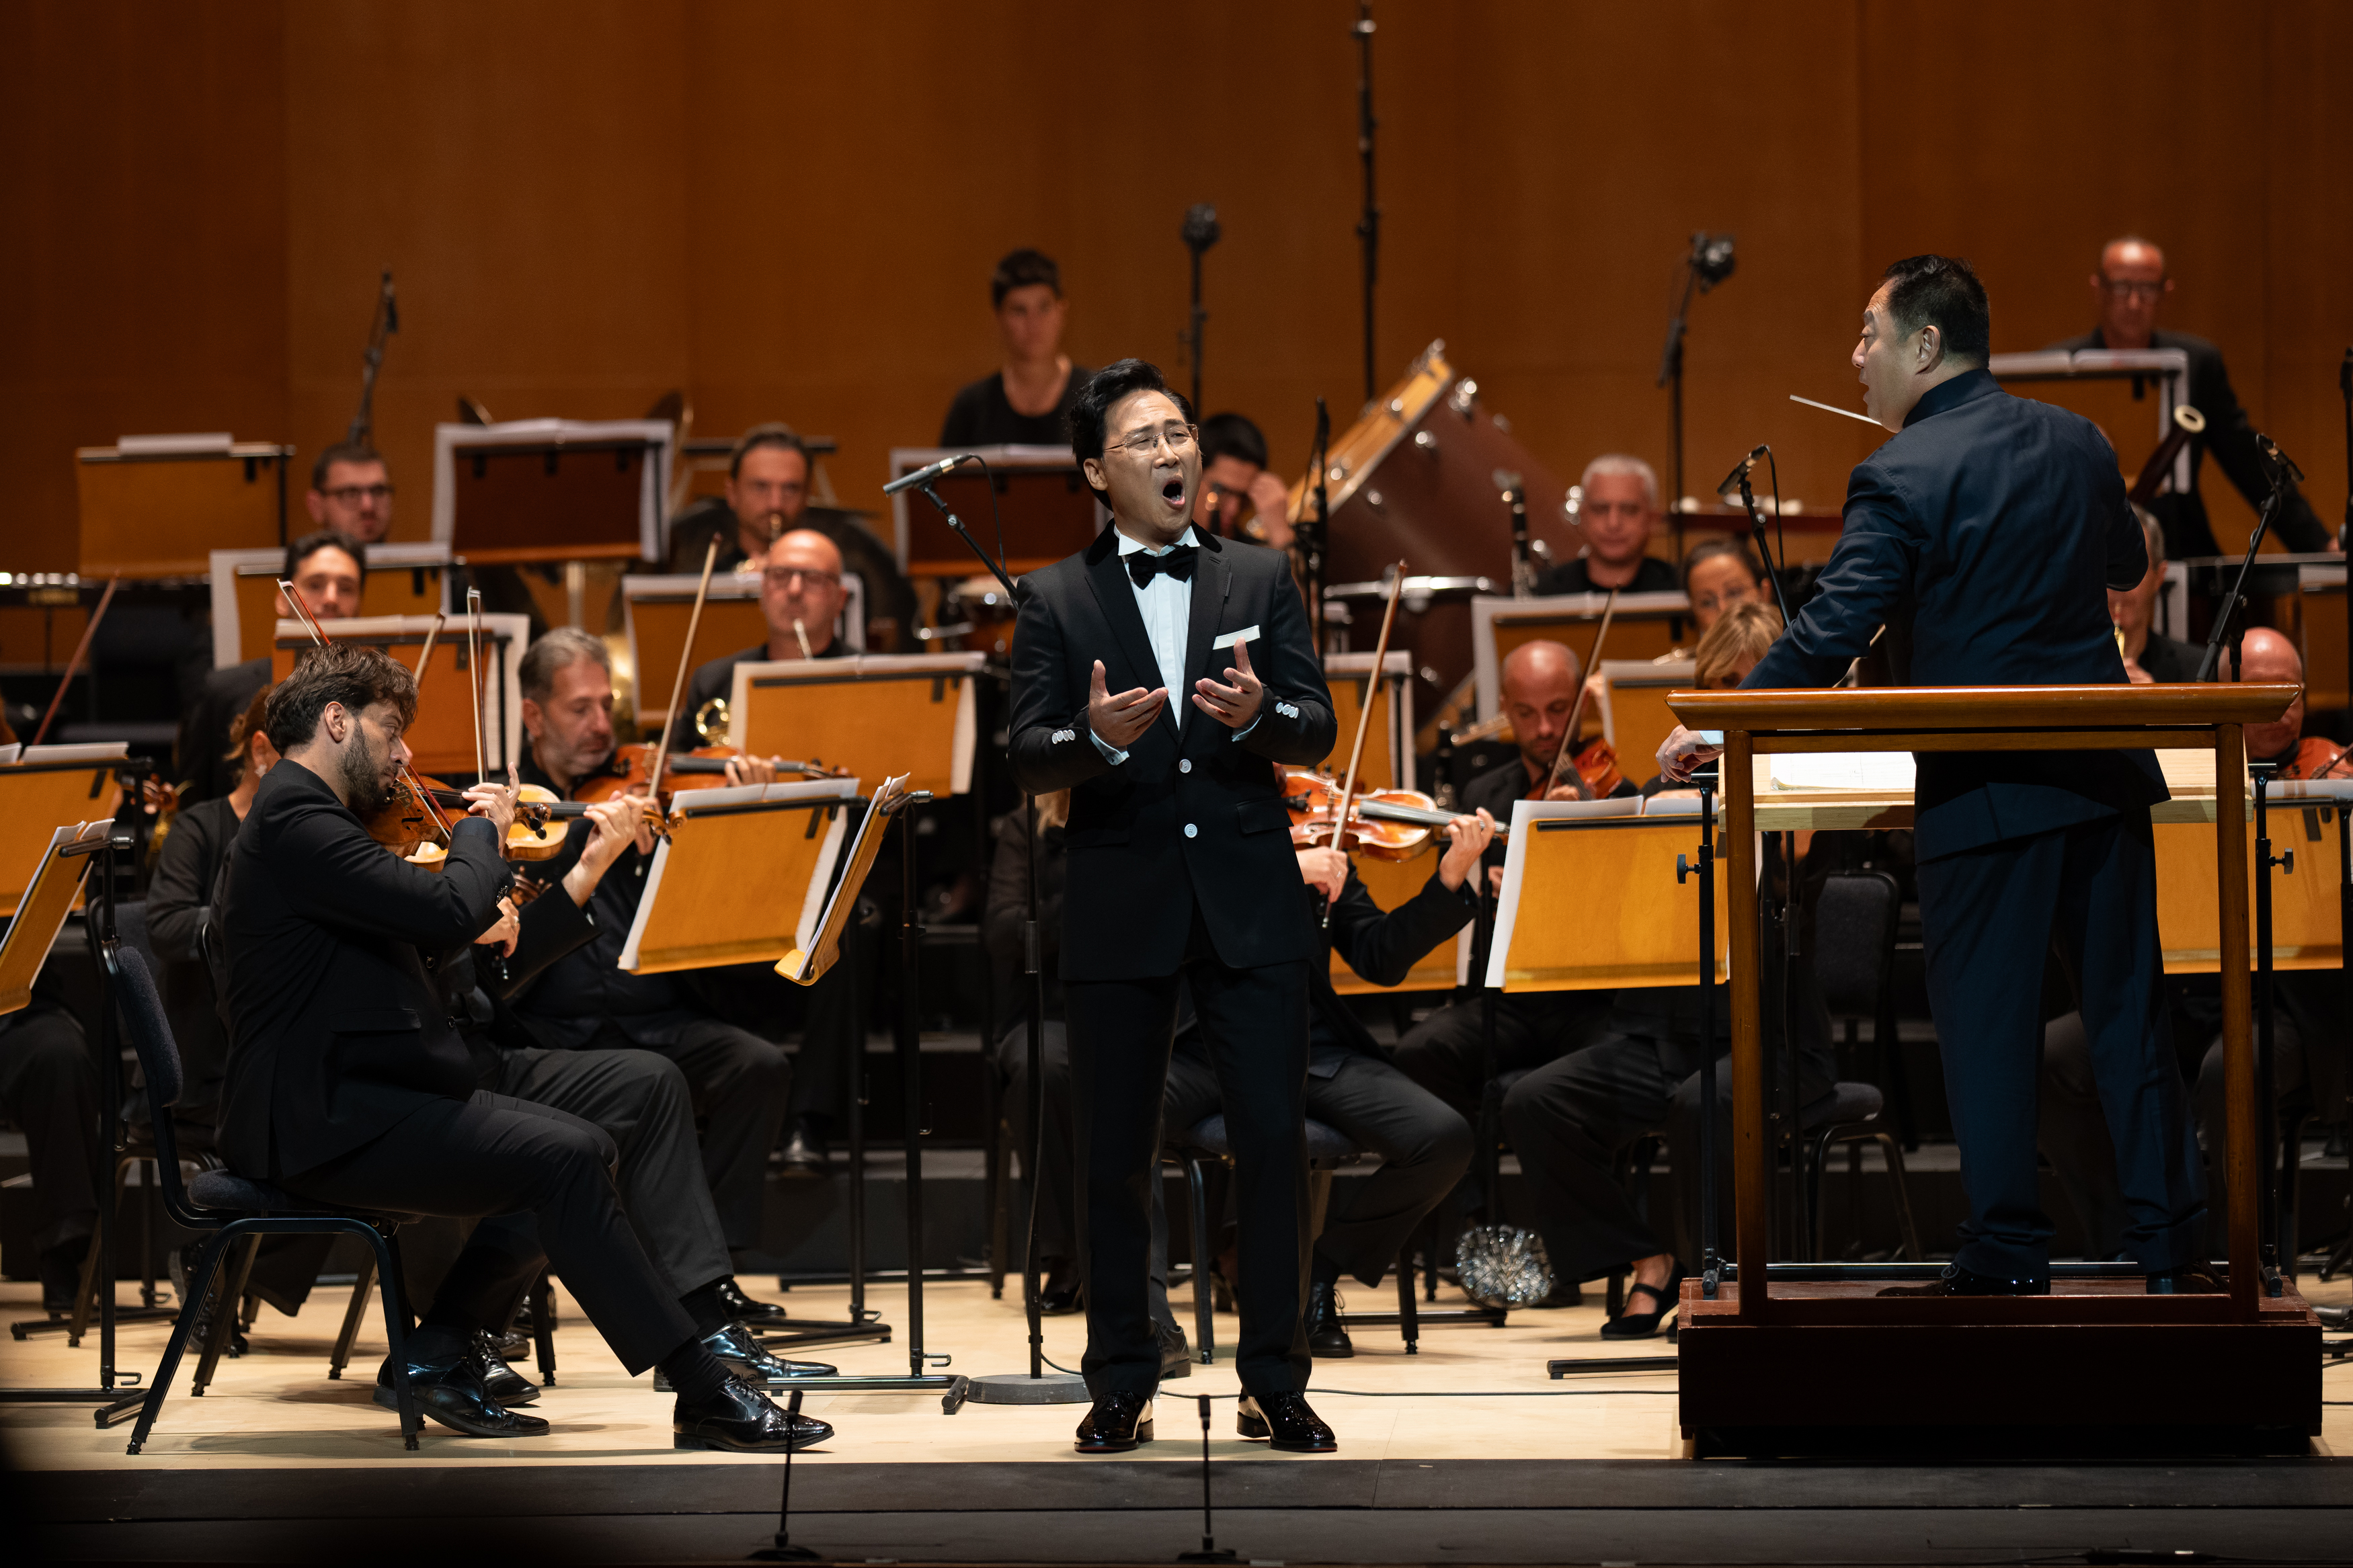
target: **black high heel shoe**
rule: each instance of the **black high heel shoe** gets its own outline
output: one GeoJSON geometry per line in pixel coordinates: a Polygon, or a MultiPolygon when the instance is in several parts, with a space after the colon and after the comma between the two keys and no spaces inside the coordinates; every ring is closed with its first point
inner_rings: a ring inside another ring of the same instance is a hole
{"type": "Polygon", "coordinates": [[[1655,1310],[1641,1314],[1629,1310],[1603,1325],[1600,1337],[1609,1340],[1626,1340],[1653,1337],[1659,1332],[1662,1321],[1677,1305],[1683,1272],[1678,1268],[1662,1288],[1638,1282],[1629,1287],[1627,1298],[1630,1310],[1635,1291],[1651,1295],[1656,1303],[1655,1310]]]}

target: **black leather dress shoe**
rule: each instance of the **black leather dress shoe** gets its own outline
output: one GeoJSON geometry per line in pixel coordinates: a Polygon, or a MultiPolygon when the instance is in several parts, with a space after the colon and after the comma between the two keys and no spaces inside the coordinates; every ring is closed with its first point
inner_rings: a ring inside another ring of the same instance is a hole
{"type": "Polygon", "coordinates": [[[1318,1281],[1311,1283],[1305,1316],[1305,1330],[1312,1356],[1321,1359],[1353,1358],[1353,1344],[1342,1323],[1335,1285],[1318,1281]]]}
{"type": "Polygon", "coordinates": [[[1096,1401],[1077,1429],[1073,1447],[1081,1454],[1101,1454],[1134,1451],[1141,1443],[1154,1440],[1153,1405],[1149,1396],[1128,1393],[1114,1393],[1096,1401]]]}
{"type": "Polygon", "coordinates": [[[2147,1279],[2147,1293],[2151,1294],[2227,1294],[2229,1289],[2226,1281],[2200,1264],[2190,1264],[2174,1269],[2150,1273],[2147,1279]]]}
{"type": "Polygon", "coordinates": [[[1238,1405],[1238,1431],[1244,1439],[1268,1440],[1274,1450],[1303,1453],[1337,1452],[1336,1436],[1314,1412],[1302,1394],[1288,1393],[1259,1397],[1244,1394],[1238,1405]]]}
{"type": "Polygon", "coordinates": [[[721,1310],[730,1319],[756,1330],[770,1324],[781,1323],[786,1321],[787,1311],[783,1306],[758,1300],[747,1295],[731,1275],[718,1282],[715,1290],[721,1310]]]}
{"type": "Polygon", "coordinates": [[[1881,1298],[1915,1297],[1920,1298],[2047,1295],[2051,1292],[2049,1278],[2008,1279],[1980,1274],[1957,1265],[1947,1265],[1937,1280],[1925,1285],[1885,1287],[1876,1293],[1881,1298]]]}
{"type": "Polygon", "coordinates": [[[491,1401],[503,1407],[512,1408],[532,1404],[540,1397],[540,1387],[517,1372],[498,1352],[496,1340],[486,1331],[478,1333],[470,1355],[472,1368],[491,1401]]]}
{"type": "Polygon", "coordinates": [[[1182,1329],[1163,1324],[1157,1328],[1158,1344],[1161,1359],[1160,1377],[1163,1382],[1189,1376],[1192,1363],[1188,1342],[1182,1329]]]}
{"type": "Polygon", "coordinates": [[[765,1453],[797,1452],[828,1440],[835,1434],[831,1425],[810,1416],[792,1415],[777,1407],[755,1389],[732,1382],[711,1400],[691,1404],[681,1396],[673,1412],[674,1449],[765,1453]]]}
{"type": "Polygon", "coordinates": [[[827,1147],[822,1140],[812,1135],[807,1129],[797,1127],[776,1159],[779,1173],[789,1178],[819,1179],[828,1175],[829,1161],[827,1147]]]}
{"type": "MultiPolygon", "coordinates": [[[[702,1339],[701,1343],[740,1381],[752,1387],[787,1388],[796,1379],[835,1375],[838,1370],[834,1364],[781,1360],[765,1350],[745,1326],[733,1323],[702,1339]]],[[[657,1367],[654,1376],[654,1391],[659,1393],[675,1392],[666,1375],[657,1367]]]]}
{"type": "Polygon", "coordinates": [[[1046,1273],[1039,1285],[1039,1300],[1041,1316],[1068,1315],[1080,1310],[1082,1304],[1082,1293],[1079,1271],[1074,1262],[1060,1259],[1047,1259],[1046,1273]]]}
{"type": "MultiPolygon", "coordinates": [[[[448,1362],[409,1363],[406,1369],[413,1394],[423,1413],[453,1430],[470,1436],[507,1438],[545,1436],[550,1425],[542,1418],[508,1410],[489,1398],[470,1352],[448,1362]]],[[[380,1370],[373,1397],[377,1405],[396,1410],[398,1403],[388,1358],[380,1370]]]]}

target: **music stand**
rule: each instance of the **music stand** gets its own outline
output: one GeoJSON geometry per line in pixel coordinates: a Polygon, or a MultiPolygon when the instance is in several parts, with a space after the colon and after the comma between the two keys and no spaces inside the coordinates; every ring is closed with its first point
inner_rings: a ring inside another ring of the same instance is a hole
{"type": "Polygon", "coordinates": [[[975,694],[987,656],[975,651],[948,654],[851,656],[835,659],[748,662],[735,667],[730,700],[730,743],[748,753],[814,756],[863,774],[907,773],[911,789],[938,797],[969,792],[976,744],[975,694]]]}
{"type": "Polygon", "coordinates": [[[474,564],[584,559],[663,559],[662,515],[674,426],[660,420],[588,422],[541,419],[483,425],[444,424],[436,426],[432,539],[474,564]]]}
{"type": "MultiPolygon", "coordinates": [[[[145,1390],[126,1394],[117,1384],[113,1181],[102,1165],[107,1154],[121,1145],[120,1049],[115,1037],[113,1006],[104,949],[112,943],[113,822],[110,816],[50,830],[0,945],[0,1014],[26,1006],[33,985],[81,890],[94,856],[100,869],[99,908],[84,925],[100,985],[97,1051],[100,1067],[101,1168],[92,1173],[100,1201],[95,1243],[99,1276],[100,1371],[96,1388],[0,1388],[0,1404],[99,1402],[94,1417],[101,1430],[132,1416],[144,1401],[145,1390]]],[[[40,830],[22,826],[26,819],[11,817],[3,832],[35,837],[40,830]]],[[[16,1339],[50,1325],[45,1321],[11,1326],[16,1339]]]]}
{"type": "Polygon", "coordinates": [[[127,754],[122,742],[85,746],[26,748],[33,760],[0,763],[0,916],[15,916],[25,895],[45,867],[46,823],[111,819],[120,802],[121,789],[112,763],[127,754]],[[93,752],[93,756],[57,756],[58,752],[93,752]]]}
{"type": "MultiPolygon", "coordinates": [[[[1066,447],[993,446],[975,448],[893,448],[889,455],[892,478],[967,450],[983,459],[987,468],[966,467],[933,480],[941,506],[977,523],[985,518],[1002,529],[1007,571],[1018,576],[1089,548],[1110,517],[1086,481],[1072,450],[1066,447]]],[[[895,554],[909,577],[965,577],[971,575],[971,550],[934,510],[913,509],[909,491],[892,496],[895,554]]]]}
{"type": "MultiPolygon", "coordinates": [[[[1475,681],[1480,716],[1491,717],[1500,710],[1502,664],[1516,647],[1530,641],[1549,639],[1566,644],[1581,665],[1592,645],[1593,634],[1605,612],[1607,594],[1582,594],[1521,599],[1498,596],[1481,596],[1471,601],[1475,681]]],[[[1684,594],[1663,593],[1620,593],[1616,605],[1603,661],[1656,658],[1672,652],[1688,629],[1690,605],[1684,594]]]]}
{"type": "MultiPolygon", "coordinates": [[[[216,668],[270,656],[277,620],[277,580],[284,574],[284,552],[280,548],[211,551],[207,571],[216,668]]],[[[367,573],[359,606],[363,616],[424,616],[449,612],[448,569],[451,558],[446,546],[433,543],[379,543],[367,547],[367,573]]]]}
{"type": "Polygon", "coordinates": [[[282,547],[286,541],[286,484],[295,448],[270,443],[235,443],[226,435],[123,438],[118,447],[78,448],[78,570],[83,577],[193,577],[206,571],[208,551],[217,546],[282,547]]]}
{"type": "MultiPolygon", "coordinates": [[[[677,665],[686,637],[701,577],[697,574],[625,575],[621,580],[626,635],[633,670],[666,672],[677,665]]],[[[758,576],[731,573],[712,574],[703,607],[703,624],[696,635],[699,646],[732,650],[767,643],[770,632],[761,607],[758,576]]],[[[846,602],[833,631],[838,641],[853,651],[864,650],[864,583],[855,573],[844,572],[846,602]]],[[[638,724],[649,734],[665,731],[671,721],[668,710],[649,706],[654,695],[644,689],[641,679],[636,714],[638,724]]]]}
{"type": "MultiPolygon", "coordinates": [[[[477,766],[473,698],[470,690],[468,638],[455,623],[437,630],[435,616],[405,616],[349,618],[320,622],[320,628],[330,640],[378,647],[412,670],[429,638],[431,656],[419,679],[417,718],[402,737],[415,755],[415,770],[423,773],[472,775],[477,766]]],[[[488,673],[481,684],[483,763],[494,778],[504,778],[511,760],[522,756],[519,663],[529,640],[529,617],[520,615],[482,615],[480,645],[488,673]]],[[[300,619],[276,621],[270,679],[281,681],[315,645],[308,626],[300,619]]]]}

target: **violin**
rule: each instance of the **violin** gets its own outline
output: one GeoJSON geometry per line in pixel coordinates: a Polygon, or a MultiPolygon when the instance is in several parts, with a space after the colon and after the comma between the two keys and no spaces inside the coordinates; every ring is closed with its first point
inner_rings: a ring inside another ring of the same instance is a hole
{"type": "Polygon", "coordinates": [[[2335,771],[2345,764],[2353,747],[2340,747],[2322,737],[2312,736],[2302,739],[2293,757],[2278,770],[2276,777],[2283,781],[2307,780],[2347,776],[2335,771]]]}
{"type": "MultiPolygon", "coordinates": [[[[1282,787],[1284,803],[1293,818],[1291,836],[1294,848],[1335,847],[1346,853],[1362,853],[1380,861],[1401,862],[1412,859],[1430,847],[1433,836],[1446,832],[1457,814],[1438,807],[1432,797],[1415,790],[1400,789],[1359,792],[1350,805],[1345,827],[1339,826],[1337,813],[1342,789],[1328,774],[1302,770],[1287,770],[1282,787]]],[[[1499,826],[1494,836],[1499,841],[1508,839],[1508,828],[1499,826]]]]}
{"type": "Polygon", "coordinates": [[[1585,786],[1585,798],[1599,799],[1609,796],[1627,782],[1620,768],[1617,756],[1609,742],[1601,736],[1596,735],[1576,746],[1571,758],[1571,765],[1585,786]]]}

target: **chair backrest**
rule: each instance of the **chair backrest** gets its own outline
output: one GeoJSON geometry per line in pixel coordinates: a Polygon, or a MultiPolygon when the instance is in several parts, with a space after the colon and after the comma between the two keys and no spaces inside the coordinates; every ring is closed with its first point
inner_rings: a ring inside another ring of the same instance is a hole
{"type": "Polygon", "coordinates": [[[122,944],[135,949],[145,962],[151,974],[160,970],[147,927],[144,900],[118,900],[113,907],[117,938],[122,944]]]}
{"type": "Polygon", "coordinates": [[[168,1209],[176,1218],[191,1208],[180,1177],[175,1134],[169,1109],[179,1100],[185,1086],[181,1056],[146,955],[135,945],[119,944],[110,951],[109,972],[117,1009],[139,1063],[158,1158],[159,1184],[168,1209]]]}
{"type": "Polygon", "coordinates": [[[1834,874],[1826,879],[1814,901],[1814,963],[1824,1005],[1832,1016],[1868,1017],[1876,1016],[1892,961],[1901,893],[1893,877],[1882,871],[1834,874]]]}

